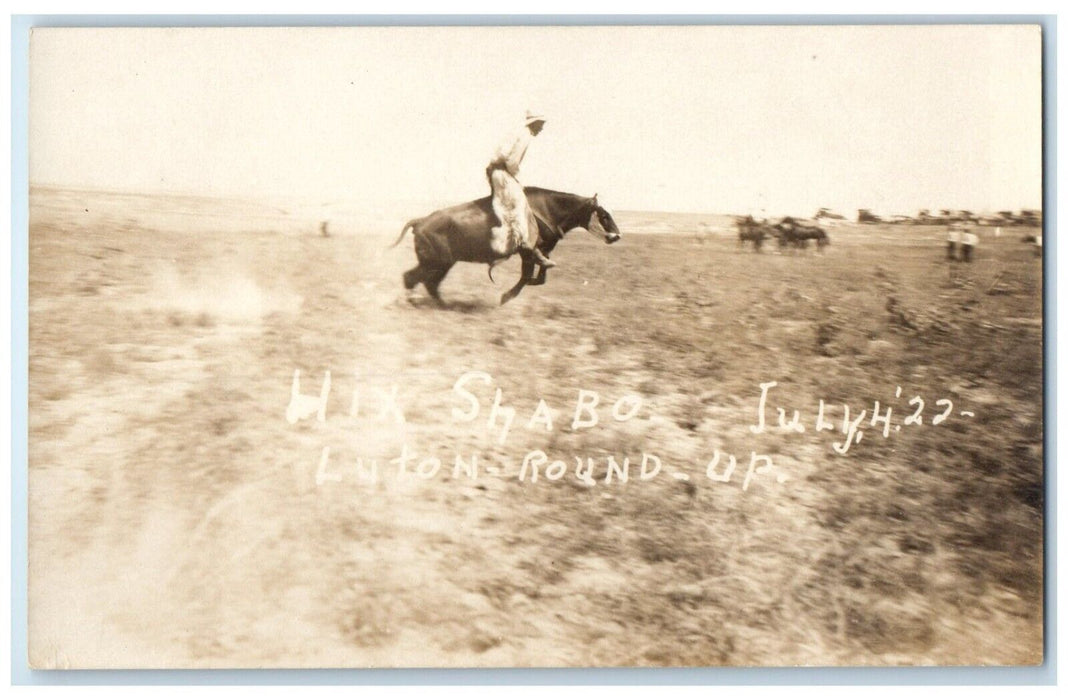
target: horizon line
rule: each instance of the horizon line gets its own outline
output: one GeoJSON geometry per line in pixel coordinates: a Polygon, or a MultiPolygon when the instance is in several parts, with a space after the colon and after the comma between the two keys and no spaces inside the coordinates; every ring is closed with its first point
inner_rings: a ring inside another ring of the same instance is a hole
{"type": "MultiPolygon", "coordinates": [[[[310,206],[331,206],[371,202],[376,200],[364,198],[333,199],[323,202],[307,194],[253,193],[212,192],[179,188],[166,188],[140,187],[136,189],[121,188],[113,185],[98,185],[28,181],[27,195],[35,189],[48,189],[103,194],[157,196],[173,196],[217,200],[241,200],[258,203],[275,201],[296,202],[310,206]]],[[[807,207],[815,212],[807,218],[815,218],[815,214],[825,208],[832,213],[841,215],[845,212],[865,210],[877,215],[885,217],[918,215],[922,210],[937,214],[942,211],[957,212],[969,212],[977,215],[1016,212],[1036,211],[1045,214],[1043,206],[1032,207],[1024,206],[989,208],[931,207],[914,207],[915,214],[908,214],[900,210],[886,210],[870,207],[835,208],[816,205],[807,207]]],[[[761,211],[750,207],[738,207],[736,211],[724,211],[654,207],[611,206],[612,210],[618,212],[736,216],[761,211]]],[[[375,199],[387,203],[407,203],[432,206],[449,206],[459,201],[433,197],[389,197],[375,199]]],[[[799,216],[795,213],[781,213],[777,211],[768,211],[765,217],[799,216]]],[[[846,216],[846,221],[856,218],[846,216]]]]}

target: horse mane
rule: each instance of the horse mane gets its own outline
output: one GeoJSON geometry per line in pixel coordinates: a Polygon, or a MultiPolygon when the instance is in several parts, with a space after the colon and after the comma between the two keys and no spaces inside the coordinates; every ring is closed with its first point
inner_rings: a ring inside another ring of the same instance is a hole
{"type": "Polygon", "coordinates": [[[582,195],[534,186],[524,186],[524,190],[531,194],[541,195],[550,198],[561,199],[587,200],[591,198],[582,195]]]}
{"type": "Polygon", "coordinates": [[[570,197],[581,197],[581,195],[559,191],[537,186],[524,186],[524,189],[527,190],[548,195],[562,195],[570,197]]]}

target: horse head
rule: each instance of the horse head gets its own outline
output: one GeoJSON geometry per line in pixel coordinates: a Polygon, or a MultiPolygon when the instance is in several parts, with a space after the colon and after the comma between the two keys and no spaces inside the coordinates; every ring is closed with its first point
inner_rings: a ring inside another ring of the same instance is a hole
{"type": "Polygon", "coordinates": [[[611,244],[617,242],[621,237],[619,229],[612,215],[608,209],[600,205],[597,200],[597,194],[588,200],[589,210],[585,227],[588,231],[602,237],[606,243],[611,244]]]}
{"type": "Polygon", "coordinates": [[[621,236],[618,226],[609,210],[600,204],[596,194],[590,197],[532,187],[526,187],[525,191],[536,216],[546,224],[546,229],[541,232],[544,239],[550,239],[555,243],[565,234],[574,229],[582,228],[609,243],[613,243],[619,240],[621,236]]]}

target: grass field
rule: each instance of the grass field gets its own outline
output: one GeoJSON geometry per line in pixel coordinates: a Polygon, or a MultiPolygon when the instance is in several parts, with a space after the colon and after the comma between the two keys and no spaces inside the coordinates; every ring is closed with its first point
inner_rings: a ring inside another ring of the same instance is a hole
{"type": "Polygon", "coordinates": [[[347,222],[325,238],[309,212],[192,198],[139,197],[37,188],[30,197],[29,655],[35,667],[832,665],[1027,664],[1042,661],[1043,477],[1041,259],[1019,239],[1033,230],[985,231],[973,265],[945,263],[941,228],[840,225],[826,253],[740,249],[725,217],[616,212],[624,240],[612,247],[576,230],[557,249],[549,281],[501,308],[495,301],[518,273],[517,260],[498,267],[492,285],[483,266],[457,265],[441,288],[447,307],[404,300],[399,275],[415,263],[410,241],[389,251],[402,221],[423,211],[397,211],[393,221],[347,222]],[[324,417],[286,421],[293,372],[300,369],[302,394],[317,395],[327,369],[332,385],[324,417]],[[505,442],[485,426],[496,387],[517,416],[505,442]],[[466,385],[481,405],[478,421],[456,420],[470,405],[452,386],[469,370],[492,376],[466,385]],[[571,428],[580,390],[599,394],[597,426],[571,428]],[[633,419],[613,420],[612,403],[635,394],[643,400],[633,419]],[[525,454],[544,451],[539,481],[519,478],[525,454]],[[630,481],[605,483],[610,457],[630,461],[630,481]],[[867,413],[847,450],[843,406],[867,413]],[[718,450],[721,479],[731,453],[738,467],[728,481],[709,479],[705,468],[718,450]],[[452,472],[456,455],[479,455],[478,479],[452,472]],[[377,414],[394,385],[404,424],[377,414]],[[662,473],[644,482],[638,473],[643,453],[660,458],[662,473]],[[762,383],[768,382],[767,429],[754,433],[762,383]],[[806,432],[780,427],[776,407],[797,412],[806,432]],[[406,448],[414,456],[405,475],[388,463],[406,448]],[[550,411],[552,429],[532,420],[541,398],[550,411]],[[746,475],[754,452],[774,465],[746,475]],[[834,429],[816,430],[820,400],[834,429]],[[587,482],[575,477],[575,459],[592,466],[587,482]],[[545,469],[560,459],[568,471],[553,481],[545,469]],[[889,425],[869,422],[876,400],[889,425]]]}

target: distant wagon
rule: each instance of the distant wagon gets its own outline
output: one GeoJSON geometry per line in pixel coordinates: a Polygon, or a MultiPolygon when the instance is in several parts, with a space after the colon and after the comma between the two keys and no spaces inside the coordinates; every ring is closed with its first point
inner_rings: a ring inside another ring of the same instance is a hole
{"type": "Polygon", "coordinates": [[[813,217],[817,224],[823,226],[833,226],[846,221],[846,217],[833,211],[828,208],[823,207],[818,209],[814,217],[813,217]]]}
{"type": "Polygon", "coordinates": [[[867,224],[881,223],[882,219],[878,216],[868,209],[858,209],[857,222],[867,224]]]}

